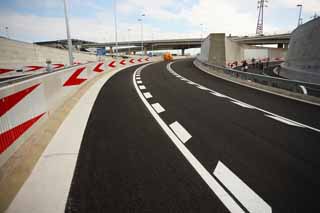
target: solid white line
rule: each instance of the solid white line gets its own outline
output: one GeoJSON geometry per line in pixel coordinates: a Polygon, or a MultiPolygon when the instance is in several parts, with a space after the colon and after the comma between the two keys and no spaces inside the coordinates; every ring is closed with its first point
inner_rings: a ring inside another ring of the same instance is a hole
{"type": "Polygon", "coordinates": [[[248,104],[238,101],[230,101],[233,103],[239,106],[250,109],[254,109],[256,108],[248,104]]]}
{"type": "Polygon", "coordinates": [[[142,85],[138,87],[141,89],[139,90],[143,90],[147,88],[143,85],[142,85]]]}
{"type": "Polygon", "coordinates": [[[186,83],[193,85],[197,85],[197,84],[191,81],[189,81],[186,83]]]}
{"type": "MultiPolygon", "coordinates": [[[[292,120],[279,115],[273,113],[266,110],[264,110],[255,106],[252,106],[257,110],[263,112],[267,114],[274,115],[272,116],[278,117],[296,124],[300,125],[302,127],[310,129],[317,132],[320,132],[320,129],[315,128],[308,125],[303,124],[292,120]]],[[[227,98],[233,101],[240,102],[242,102],[241,101],[230,97],[222,94],[212,90],[208,89],[210,92],[212,94],[219,97],[227,98]]],[[[172,68],[171,69],[171,64],[174,62],[170,62],[172,63],[167,64],[167,70],[172,70],[174,72],[172,68]]],[[[192,80],[187,80],[190,81],[192,80]]],[[[200,85],[199,83],[198,85],[200,85]]]]}
{"type": "Polygon", "coordinates": [[[142,84],[142,81],[138,80],[140,81],[137,81],[138,84],[142,84]]]}
{"type": "Polygon", "coordinates": [[[185,143],[192,137],[189,133],[181,124],[176,121],[168,126],[170,126],[170,127],[175,133],[183,143],[185,143]]]}
{"type": "MultiPolygon", "coordinates": [[[[244,212],[243,210],[224,189],[213,177],[204,167],[193,155],[178,138],[161,118],[148,102],[143,96],[136,83],[133,76],[133,83],[136,90],[140,98],[154,118],[175,145],[188,161],[210,188],[217,196],[230,212],[235,213],[240,213],[244,212]]],[[[147,64],[137,69],[140,70],[151,64],[147,64]]]]}
{"type": "Polygon", "coordinates": [[[273,119],[286,124],[293,126],[300,127],[304,128],[304,126],[299,124],[300,123],[293,122],[287,119],[280,117],[271,115],[265,114],[265,116],[273,119]]]}
{"type": "Polygon", "coordinates": [[[239,178],[228,168],[221,162],[219,161],[214,171],[214,174],[222,183],[240,202],[249,212],[258,213],[270,213],[272,212],[272,208],[260,197],[247,185],[239,178]]]}
{"type": "Polygon", "coordinates": [[[218,97],[221,97],[226,98],[228,97],[220,93],[213,91],[214,92],[209,92],[212,94],[218,97]]]}
{"type": "Polygon", "coordinates": [[[196,87],[202,90],[209,90],[209,89],[200,85],[199,85],[196,87]]]}
{"type": "Polygon", "coordinates": [[[147,99],[154,97],[150,94],[152,93],[147,92],[142,94],[145,95],[143,96],[147,99]]]}
{"type": "Polygon", "coordinates": [[[160,113],[165,111],[165,109],[158,103],[154,103],[156,104],[152,104],[152,106],[159,115],[160,113]]]}

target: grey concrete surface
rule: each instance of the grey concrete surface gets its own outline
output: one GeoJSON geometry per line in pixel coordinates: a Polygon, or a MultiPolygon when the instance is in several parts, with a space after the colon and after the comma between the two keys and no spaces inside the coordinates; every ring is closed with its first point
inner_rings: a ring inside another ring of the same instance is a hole
{"type": "MultiPolygon", "coordinates": [[[[54,65],[54,63],[68,64],[68,51],[60,49],[41,46],[30,43],[23,42],[0,37],[0,68],[20,69],[24,66],[30,65],[34,65],[45,66],[46,64],[46,60],[50,59],[54,65]]],[[[77,62],[85,63],[89,61],[96,61],[97,59],[96,55],[77,52],[73,53],[75,63],[77,62]]]]}
{"type": "Polygon", "coordinates": [[[308,22],[300,26],[295,30],[293,31],[290,42],[287,57],[285,62],[282,67],[280,74],[281,75],[290,79],[300,80],[309,82],[314,83],[320,83],[320,21],[320,17],[308,22]]]}

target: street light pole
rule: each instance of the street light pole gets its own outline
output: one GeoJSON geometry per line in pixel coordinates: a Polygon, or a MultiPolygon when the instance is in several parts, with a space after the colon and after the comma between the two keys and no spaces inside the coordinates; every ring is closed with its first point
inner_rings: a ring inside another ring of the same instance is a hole
{"type": "Polygon", "coordinates": [[[72,42],[70,36],[69,23],[68,16],[67,3],[66,1],[68,0],[64,0],[64,6],[65,18],[66,28],[67,36],[68,44],[69,60],[69,65],[72,66],[73,64],[72,46],[72,42]]]}
{"type": "Polygon", "coordinates": [[[129,45],[130,37],[130,33],[131,29],[129,27],[128,29],[128,40],[127,38],[128,42],[128,47],[129,51],[128,52],[129,54],[127,55],[130,55],[130,43],[129,45]]]}
{"type": "Polygon", "coordinates": [[[116,60],[118,60],[118,39],[117,24],[117,0],[113,0],[114,12],[114,19],[115,35],[116,51],[116,60]]]}
{"type": "Polygon", "coordinates": [[[203,24],[200,24],[201,28],[201,39],[203,39],[203,24]]]}
{"type": "Polygon", "coordinates": [[[141,48],[142,54],[141,52],[142,56],[144,53],[144,48],[143,44],[144,46],[143,35],[143,18],[141,18],[145,16],[145,14],[143,14],[140,16],[142,17],[137,20],[141,23],[141,48]]]}
{"type": "Polygon", "coordinates": [[[302,9],[303,5],[302,4],[298,4],[297,7],[299,7],[299,12],[298,25],[296,26],[300,26],[302,23],[302,17],[301,19],[302,9]]]}

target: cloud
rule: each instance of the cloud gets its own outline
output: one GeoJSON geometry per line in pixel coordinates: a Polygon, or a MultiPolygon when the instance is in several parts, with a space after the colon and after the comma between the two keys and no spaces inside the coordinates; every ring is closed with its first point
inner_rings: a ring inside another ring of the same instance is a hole
{"type": "MultiPolygon", "coordinates": [[[[204,24],[205,35],[211,32],[225,32],[226,34],[241,35],[250,35],[255,33],[257,14],[256,3],[251,0],[166,0],[157,1],[143,0],[118,0],[118,34],[119,40],[126,41],[128,37],[132,40],[141,40],[140,26],[137,22],[137,17],[143,13],[146,13],[144,25],[144,39],[159,39],[193,37],[199,37],[201,33],[201,29],[200,24],[204,24]],[[133,30],[128,34],[128,28],[133,30]]],[[[16,5],[21,4],[18,10],[10,10],[1,9],[0,16],[0,27],[2,27],[1,34],[5,34],[3,30],[4,26],[8,26],[10,35],[14,38],[27,41],[33,41],[62,39],[66,37],[65,28],[64,17],[55,15],[56,8],[63,8],[62,0],[57,1],[47,0],[30,0],[27,5],[26,2],[21,0],[17,0],[16,5]],[[21,10],[22,6],[27,7],[31,7],[44,8],[41,14],[21,10]]],[[[112,4],[108,2],[103,5],[95,0],[69,0],[70,9],[75,15],[70,15],[70,21],[72,37],[92,41],[114,41],[114,24],[112,8],[112,4]],[[85,12],[90,11],[89,15],[85,12]]],[[[288,8],[294,12],[297,4],[296,0],[270,0],[269,7],[266,12],[269,17],[274,15],[274,11],[288,8]]],[[[305,14],[309,11],[320,11],[320,0],[303,0],[305,14]]],[[[268,18],[264,27],[266,32],[283,32],[284,28],[280,26],[275,22],[268,22],[268,18]]],[[[292,23],[287,24],[286,31],[296,25],[296,19],[292,23]]],[[[59,10],[61,15],[63,10],[59,10]]]]}

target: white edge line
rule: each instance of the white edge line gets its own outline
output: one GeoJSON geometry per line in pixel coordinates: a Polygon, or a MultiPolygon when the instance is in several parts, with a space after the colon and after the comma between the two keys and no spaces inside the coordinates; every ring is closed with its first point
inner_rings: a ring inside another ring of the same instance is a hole
{"type": "MultiPolygon", "coordinates": [[[[267,111],[255,106],[252,106],[257,110],[268,114],[279,117],[285,120],[287,120],[293,123],[295,123],[299,125],[312,130],[318,132],[320,132],[320,130],[316,128],[300,123],[284,117],[271,112],[267,111]]],[[[222,94],[224,97],[237,102],[243,102],[239,100],[238,100],[222,94]]],[[[171,69],[171,64],[175,62],[169,62],[171,63],[167,64],[167,68],[168,70],[170,69],[174,72],[172,68],[171,69]]],[[[213,91],[215,93],[219,93],[214,91],[213,91]]],[[[213,90],[207,89],[211,91],[213,90]]],[[[190,79],[189,81],[191,81],[190,79]]],[[[198,85],[200,85],[199,83],[198,85]]],[[[212,92],[211,93],[212,95],[212,92]]]]}
{"type": "MultiPolygon", "coordinates": [[[[160,126],[165,132],[176,146],[179,150],[189,162],[192,166],[207,184],[211,189],[217,196],[230,212],[235,213],[240,213],[244,212],[243,210],[233,199],[223,188],[213,177],[203,166],[193,155],[177,137],[160,117],[151,106],[148,102],[143,96],[141,92],[138,88],[136,83],[134,79],[135,74],[134,72],[133,79],[134,86],[140,98],[160,126]]],[[[150,63],[139,68],[137,68],[141,70],[153,63],[150,63]]]]}
{"type": "Polygon", "coordinates": [[[288,125],[300,127],[304,128],[304,126],[298,124],[287,119],[284,119],[280,117],[271,115],[265,114],[265,116],[275,120],[283,123],[288,125]]]}

